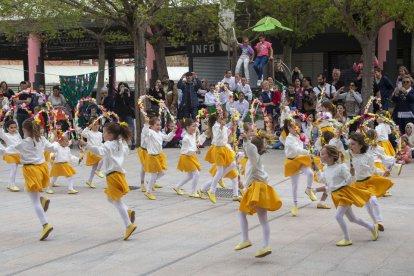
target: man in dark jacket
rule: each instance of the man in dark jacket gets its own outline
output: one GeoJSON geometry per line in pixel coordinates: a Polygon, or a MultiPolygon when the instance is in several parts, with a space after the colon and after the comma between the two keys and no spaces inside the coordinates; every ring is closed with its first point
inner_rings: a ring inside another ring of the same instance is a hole
{"type": "Polygon", "coordinates": [[[375,86],[376,86],[374,90],[380,92],[381,102],[383,111],[384,110],[388,110],[390,98],[394,89],[394,87],[391,81],[388,77],[384,76],[382,70],[378,67],[376,68],[375,69],[375,86]]]}
{"type": "Polygon", "coordinates": [[[182,99],[179,108],[181,109],[180,113],[183,118],[191,118],[195,120],[197,115],[198,107],[198,101],[197,92],[201,86],[201,82],[197,77],[196,73],[192,72],[188,72],[182,76],[177,85],[178,89],[182,89],[182,99]]]}

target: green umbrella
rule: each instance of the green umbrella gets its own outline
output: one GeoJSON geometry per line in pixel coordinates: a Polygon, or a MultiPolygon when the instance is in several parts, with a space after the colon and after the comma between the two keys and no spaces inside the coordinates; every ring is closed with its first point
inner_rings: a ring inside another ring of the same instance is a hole
{"type": "Polygon", "coordinates": [[[249,28],[254,30],[252,31],[259,32],[263,32],[275,29],[276,28],[277,28],[289,31],[293,31],[293,30],[287,27],[283,26],[281,22],[276,19],[269,16],[267,16],[259,20],[253,27],[249,28]]]}

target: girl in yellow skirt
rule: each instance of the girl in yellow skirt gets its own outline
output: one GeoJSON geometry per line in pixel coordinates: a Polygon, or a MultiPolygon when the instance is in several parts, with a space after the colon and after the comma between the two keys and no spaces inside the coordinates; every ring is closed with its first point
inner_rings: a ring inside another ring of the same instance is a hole
{"type": "Polygon", "coordinates": [[[21,143],[13,147],[9,147],[5,149],[0,145],[0,155],[6,155],[17,150],[20,154],[20,160],[23,165],[23,174],[25,181],[25,189],[28,193],[36,213],[43,227],[42,232],[40,236],[40,240],[45,240],[53,229],[52,225],[48,223],[45,213],[49,209],[50,200],[44,197],[40,196],[40,194],[49,184],[49,168],[44,158],[44,150],[46,149],[52,152],[57,151],[57,145],[51,143],[45,138],[40,135],[40,126],[35,123],[33,119],[28,119],[23,122],[22,127],[24,138],[21,143]]]}
{"type": "Polygon", "coordinates": [[[337,210],[336,213],[336,219],[343,233],[344,238],[335,244],[338,246],[348,246],[353,244],[349,234],[348,228],[345,222],[344,218],[345,214],[349,220],[366,228],[371,232],[371,237],[374,241],[378,239],[378,224],[369,223],[355,216],[352,209],[352,205],[359,207],[365,206],[370,197],[370,193],[366,190],[350,185],[352,182],[352,177],[349,169],[345,164],[340,163],[343,157],[340,151],[335,147],[331,145],[325,145],[320,152],[320,160],[326,165],[322,173],[316,166],[315,168],[318,172],[318,179],[322,182],[326,184],[328,189],[331,193],[332,199],[337,210]]]}
{"type": "MultiPolygon", "coordinates": [[[[14,120],[10,120],[5,123],[0,121],[0,137],[5,143],[7,147],[13,147],[21,143],[22,140],[17,128],[17,124],[14,120]],[[4,127],[8,131],[6,132],[4,131],[4,127]]],[[[15,151],[3,157],[3,158],[10,166],[9,182],[6,188],[13,192],[17,192],[21,190],[16,186],[15,181],[17,168],[20,163],[20,157],[18,151],[15,151]]]]}
{"type": "Polygon", "coordinates": [[[235,161],[235,153],[227,146],[229,139],[231,133],[226,125],[226,117],[221,117],[216,114],[209,115],[208,124],[208,132],[212,135],[212,140],[211,145],[206,155],[205,160],[212,164],[216,165],[217,172],[211,181],[204,185],[202,189],[198,192],[204,195],[207,193],[209,198],[212,203],[216,203],[216,198],[215,194],[217,187],[219,181],[236,166],[235,161]]]}
{"type": "Polygon", "coordinates": [[[359,133],[355,133],[350,136],[350,152],[352,153],[351,158],[351,173],[357,181],[352,185],[358,188],[365,189],[370,192],[371,196],[366,205],[367,210],[374,222],[378,224],[380,231],[384,231],[383,217],[379,205],[377,198],[383,196],[386,192],[389,189],[393,186],[393,182],[382,176],[389,176],[389,171],[384,173],[379,169],[376,168],[374,164],[374,157],[367,152],[369,147],[365,140],[365,136],[359,133]]]}
{"type": "MultiPolygon", "coordinates": [[[[82,136],[87,139],[89,144],[95,146],[101,146],[102,144],[103,138],[102,134],[99,130],[100,126],[99,120],[92,118],[89,123],[89,126],[85,128],[82,132],[82,136]]],[[[92,166],[92,167],[88,181],[85,183],[91,188],[95,188],[95,186],[92,182],[95,173],[98,177],[103,178],[104,176],[101,170],[103,163],[102,158],[94,154],[90,151],[87,151],[86,156],[86,166],[92,166]]]]}
{"type": "Polygon", "coordinates": [[[177,167],[179,171],[187,173],[187,177],[180,181],[173,189],[179,196],[184,194],[182,188],[187,182],[191,181],[192,185],[191,194],[190,192],[189,197],[200,198],[200,196],[197,192],[197,186],[200,174],[199,172],[201,169],[197,156],[200,152],[197,146],[199,142],[197,139],[196,130],[197,132],[197,124],[191,119],[186,119],[183,123],[183,129],[185,129],[185,133],[182,140],[181,152],[177,167]]]}
{"type": "Polygon", "coordinates": [[[103,158],[104,166],[104,171],[106,176],[107,188],[104,190],[109,202],[115,206],[119,213],[125,225],[126,229],[123,240],[127,240],[136,229],[135,220],[135,211],[129,209],[122,199],[130,190],[125,177],[124,162],[129,153],[128,143],[130,140],[132,135],[131,131],[126,123],[119,123],[111,122],[104,125],[103,132],[104,143],[100,146],[92,145],[81,140],[80,144],[93,153],[103,158]]]}
{"type": "Polygon", "coordinates": [[[145,123],[143,128],[141,131],[141,137],[140,146],[137,151],[138,152],[138,156],[141,164],[140,177],[141,190],[142,192],[146,192],[145,181],[145,171],[144,167],[145,165],[145,161],[148,155],[147,146],[147,140],[149,128],[148,120],[146,118],[145,123]]]}
{"type": "Polygon", "coordinates": [[[147,147],[148,155],[145,160],[144,168],[146,173],[150,174],[150,180],[147,184],[146,191],[144,194],[147,198],[151,200],[155,200],[157,198],[152,193],[152,189],[155,182],[165,174],[163,171],[167,169],[166,160],[166,155],[162,151],[162,145],[163,141],[171,141],[175,135],[177,129],[175,125],[173,129],[168,135],[161,132],[161,122],[160,118],[156,117],[152,117],[150,120],[146,119],[146,123],[150,124],[147,137],[147,147]]]}
{"type": "MultiPolygon", "coordinates": [[[[391,133],[391,129],[389,125],[385,123],[381,117],[377,117],[376,121],[377,121],[378,125],[375,128],[376,131],[378,135],[378,145],[382,147],[384,150],[386,155],[391,156],[395,156],[395,151],[390,141],[389,140],[389,136],[391,133]]],[[[386,113],[380,112],[378,113],[382,115],[386,113]]]]}
{"type": "Polygon", "coordinates": [[[251,215],[257,213],[262,229],[263,236],[262,247],[255,256],[258,257],[263,257],[272,253],[269,243],[270,237],[270,228],[267,216],[267,211],[275,211],[281,208],[282,202],[274,189],[268,184],[268,175],[264,169],[262,154],[266,152],[266,147],[264,139],[256,136],[256,130],[243,133],[244,138],[243,146],[248,160],[246,166],[246,191],[241,200],[239,210],[239,215],[242,237],[242,242],[236,245],[235,250],[241,250],[251,246],[252,244],[248,236],[248,227],[247,214],[251,215]]]}
{"type": "Polygon", "coordinates": [[[317,199],[312,190],[313,180],[314,176],[311,167],[311,159],[308,150],[304,149],[304,145],[299,136],[300,131],[292,119],[286,119],[284,125],[285,132],[288,133],[285,143],[285,156],[286,154],[284,173],[285,171],[285,177],[291,177],[292,189],[293,198],[294,206],[291,210],[292,216],[297,216],[298,211],[297,204],[297,191],[300,173],[302,172],[306,177],[307,181],[307,187],[305,192],[309,197],[312,201],[316,201],[317,199]]]}
{"type": "Polygon", "coordinates": [[[53,164],[50,173],[51,179],[49,187],[46,189],[46,193],[53,194],[54,192],[50,187],[54,186],[56,181],[59,176],[63,176],[67,178],[68,182],[68,194],[76,194],[79,192],[74,189],[74,180],[72,176],[76,174],[76,170],[70,165],[70,162],[78,162],[79,158],[71,154],[69,146],[69,139],[64,133],[58,140],[57,150],[55,155],[53,164]]]}

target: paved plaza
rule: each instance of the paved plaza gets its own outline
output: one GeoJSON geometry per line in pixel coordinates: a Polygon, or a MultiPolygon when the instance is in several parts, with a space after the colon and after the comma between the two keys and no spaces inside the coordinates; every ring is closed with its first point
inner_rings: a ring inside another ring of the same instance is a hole
{"type": "MultiPolygon", "coordinates": [[[[167,149],[169,171],[158,183],[165,187],[156,192],[157,200],[151,202],[138,190],[131,191],[125,198],[126,204],[137,212],[137,230],[128,241],[122,241],[124,226],[116,209],[106,201],[104,179],[95,178],[96,190],[89,189],[85,184],[90,169],[85,166],[74,166],[78,171],[75,188],[79,191],[78,195],[66,195],[66,181],[62,178],[58,179],[59,188],[55,188],[55,194],[49,196],[51,203],[47,216],[54,230],[46,242],[37,241],[42,229],[25,192],[11,193],[5,189],[9,169],[4,161],[0,161],[0,263],[0,275],[413,275],[414,238],[412,225],[414,220],[414,180],[413,165],[405,166],[400,177],[393,177],[395,184],[392,189],[393,197],[379,199],[385,219],[385,232],[380,232],[379,241],[370,241],[370,233],[360,226],[348,224],[353,242],[352,246],[341,248],[334,246],[342,237],[340,229],[335,219],[335,209],[325,210],[316,209],[316,202],[311,202],[304,193],[305,185],[303,177],[300,182],[299,205],[299,217],[291,217],[292,198],[290,180],[283,177],[283,151],[271,151],[264,156],[266,169],[270,177],[270,183],[278,192],[283,202],[282,209],[269,214],[272,254],[262,259],[254,258],[255,253],[260,249],[262,235],[257,216],[249,217],[250,238],[254,246],[236,253],[233,248],[241,239],[237,211],[238,205],[229,198],[219,198],[216,206],[207,200],[194,199],[176,195],[170,187],[184,176],[175,169],[179,155],[179,149],[167,149]]],[[[137,186],[140,167],[136,151],[132,151],[125,165],[129,184],[137,186]]],[[[201,185],[209,179],[207,162],[202,161],[201,185]]],[[[357,215],[368,220],[367,210],[355,208],[357,215]]],[[[19,167],[17,181],[19,188],[24,186],[19,167]]]]}

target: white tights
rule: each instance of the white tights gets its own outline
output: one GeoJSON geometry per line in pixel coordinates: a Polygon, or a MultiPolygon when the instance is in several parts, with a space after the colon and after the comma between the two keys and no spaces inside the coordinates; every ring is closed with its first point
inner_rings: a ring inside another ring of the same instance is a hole
{"type": "Polygon", "coordinates": [[[234,168],[236,167],[236,163],[234,162],[232,162],[229,166],[223,169],[223,167],[221,166],[216,166],[217,171],[216,172],[215,176],[214,176],[212,181],[207,183],[202,189],[203,192],[205,192],[209,189],[212,194],[215,194],[219,180],[221,179],[229,172],[234,168]]]}
{"type": "Polygon", "coordinates": [[[149,173],[150,177],[150,179],[146,186],[147,193],[152,193],[152,188],[156,181],[163,176],[164,176],[165,173],[163,172],[159,173],[149,173]]]}
{"type": "MultiPolygon", "coordinates": [[[[73,190],[74,188],[74,181],[73,177],[66,177],[66,178],[68,181],[68,190],[73,190]]],[[[52,177],[51,180],[49,187],[46,189],[50,189],[55,183],[58,177],[52,177]]]]}
{"type": "Polygon", "coordinates": [[[182,189],[180,188],[185,185],[185,184],[191,180],[192,182],[192,192],[193,194],[196,193],[196,190],[200,175],[199,171],[197,170],[195,170],[195,171],[187,173],[187,177],[182,180],[177,186],[178,189],[182,189]]]}
{"type": "Polygon", "coordinates": [[[40,193],[38,192],[28,192],[30,198],[35,211],[39,219],[41,224],[44,225],[48,223],[47,220],[46,215],[41,204],[40,197],[40,193]]]}
{"type": "Polygon", "coordinates": [[[310,169],[312,168],[302,166],[300,169],[301,170],[291,177],[293,201],[296,207],[297,205],[297,193],[299,178],[301,171],[305,176],[306,174],[307,182],[307,189],[311,189],[312,188],[313,180],[314,175],[312,170],[310,169]]]}
{"type": "MultiPolygon", "coordinates": [[[[262,227],[262,232],[263,236],[262,247],[264,248],[268,246],[269,246],[270,234],[270,228],[267,217],[267,210],[261,208],[257,208],[257,213],[259,220],[260,223],[262,227]]],[[[241,230],[243,242],[247,241],[249,240],[248,233],[248,228],[247,213],[240,211],[239,210],[239,215],[241,230]]]]}
{"type": "Polygon", "coordinates": [[[18,164],[12,163],[11,165],[10,163],[10,167],[9,182],[8,187],[15,186],[16,171],[17,171],[18,164]]]}
{"type": "Polygon", "coordinates": [[[92,166],[92,167],[89,178],[89,182],[92,182],[93,179],[96,171],[100,171],[103,163],[103,160],[100,160],[99,162],[93,165],[92,166]]]}
{"type": "Polygon", "coordinates": [[[380,208],[378,200],[376,196],[371,196],[369,200],[366,204],[365,206],[369,214],[375,223],[382,222],[383,222],[383,217],[380,208]]]}
{"type": "Polygon", "coordinates": [[[131,224],[130,217],[129,219],[128,212],[128,208],[126,204],[122,201],[122,198],[116,201],[114,201],[108,198],[108,201],[116,207],[124,223],[126,228],[128,228],[131,224]]]}
{"type": "Polygon", "coordinates": [[[345,241],[346,240],[350,240],[350,237],[347,226],[344,219],[344,215],[346,215],[350,222],[352,222],[362,226],[366,228],[371,231],[375,228],[374,227],[373,224],[371,224],[361,219],[356,217],[353,211],[351,206],[338,206],[336,213],[336,219],[343,233],[345,241]]]}

